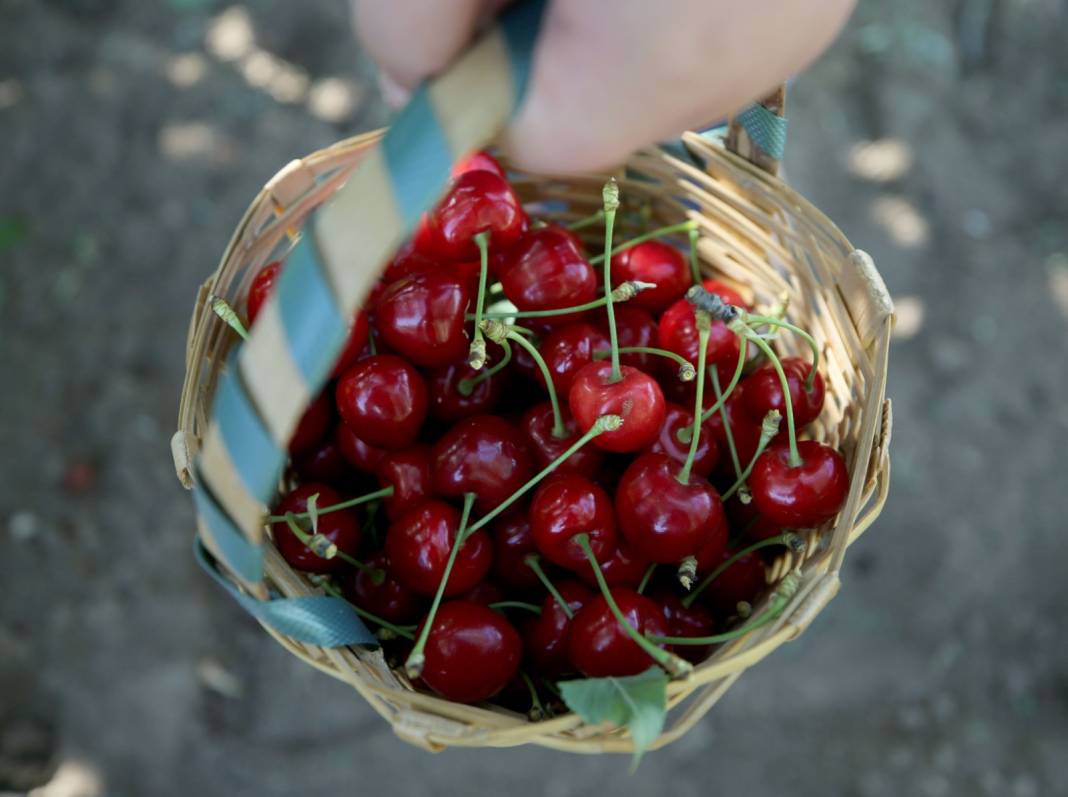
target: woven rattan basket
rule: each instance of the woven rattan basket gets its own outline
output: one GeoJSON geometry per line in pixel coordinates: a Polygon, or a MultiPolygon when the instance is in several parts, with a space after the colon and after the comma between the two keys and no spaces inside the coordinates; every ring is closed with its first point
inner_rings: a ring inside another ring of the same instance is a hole
{"type": "MultiPolygon", "coordinates": [[[[802,632],[839,590],[839,569],[849,545],[871,525],[886,499],[889,477],[890,406],[884,394],[892,316],[891,301],[868,255],[854,248],[830,220],[771,173],[777,167],[733,128],[726,146],[693,133],[683,137],[686,155],[677,157],[657,148],[635,155],[619,175],[623,203],[641,206],[654,222],[669,223],[691,217],[700,224],[699,252],[704,270],[740,288],[757,305],[769,305],[789,295],[789,318],[812,332],[822,348],[828,401],[811,435],[842,449],[852,475],[851,492],[836,524],[809,533],[804,562],[785,554],[767,569],[769,585],[795,570],[802,585],[779,620],[720,648],[690,678],[669,684],[669,722],[654,748],[678,738],[697,722],[744,671],[802,632]],[[760,166],[729,150],[744,152],[760,166]]],[[[200,290],[191,322],[178,431],[172,444],[179,478],[190,487],[190,465],[202,444],[219,375],[237,338],[207,307],[206,297],[216,294],[240,309],[252,275],[269,259],[283,255],[310,212],[334,194],[382,134],[372,133],[342,142],[285,166],[257,196],[236,231],[220,265],[200,290]]],[[[403,673],[390,670],[380,652],[354,647],[324,648],[299,643],[268,628],[280,644],[315,667],[353,686],[402,738],[435,751],[450,746],[498,747],[532,743],[574,752],[629,752],[633,748],[625,730],[608,726],[588,726],[574,713],[538,722],[498,708],[460,705],[412,689],[403,673]]],[[[538,205],[540,214],[571,221],[598,209],[604,175],[564,178],[515,174],[513,182],[525,202],[538,205]]],[[[270,589],[289,598],[319,593],[268,545],[265,582],[270,589]]],[[[775,341],[782,354],[801,354],[790,335],[775,341]]]]}

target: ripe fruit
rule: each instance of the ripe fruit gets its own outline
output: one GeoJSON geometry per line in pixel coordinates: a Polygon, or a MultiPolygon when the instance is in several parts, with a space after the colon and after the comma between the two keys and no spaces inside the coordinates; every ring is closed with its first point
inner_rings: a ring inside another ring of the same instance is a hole
{"type": "MultiPolygon", "coordinates": [[[[405,513],[390,525],[386,536],[385,549],[394,577],[405,587],[422,595],[433,596],[437,590],[458,531],[461,512],[450,505],[438,500],[427,500],[405,513]]],[[[492,553],[490,541],[484,532],[479,531],[470,535],[460,548],[445,591],[446,596],[458,595],[467,591],[483,580],[491,567],[492,553]]]]}
{"type": "Polygon", "coordinates": [[[429,446],[417,444],[398,451],[385,452],[378,464],[376,471],[377,478],[381,487],[394,487],[393,495],[382,500],[387,517],[391,520],[395,520],[424,500],[433,497],[432,478],[432,453],[429,446]]]}
{"type": "Polygon", "coordinates": [[[273,261],[264,266],[257,273],[249,287],[247,299],[247,313],[249,327],[254,324],[262,306],[273,291],[281,271],[282,261],[273,261]]]}
{"type": "Polygon", "coordinates": [[[474,370],[464,361],[458,361],[426,371],[426,377],[429,395],[429,415],[442,423],[452,423],[471,416],[488,413],[494,409],[500,399],[506,379],[504,371],[498,372],[487,378],[474,382],[478,376],[500,359],[502,355],[501,349],[492,343],[488,345],[490,356],[482,372],[474,370]]]}
{"type": "Polygon", "coordinates": [[[535,573],[525,562],[526,556],[537,553],[527,512],[522,509],[511,511],[497,519],[491,527],[491,536],[493,544],[493,576],[506,587],[519,591],[538,587],[540,582],[535,573]]]}
{"type": "Polygon", "coordinates": [[[488,232],[490,236],[489,248],[491,252],[503,250],[517,241],[527,227],[527,216],[512,188],[503,177],[486,170],[475,170],[459,174],[440,203],[428,216],[427,229],[427,246],[430,251],[445,259],[456,261],[478,260],[480,253],[474,238],[479,233],[488,232]]]}
{"type": "Polygon", "coordinates": [[[550,561],[560,566],[575,569],[586,567],[588,560],[582,549],[573,539],[576,535],[585,533],[589,536],[590,546],[598,560],[609,555],[616,545],[616,521],[610,498],[600,486],[578,475],[567,474],[550,477],[539,487],[532,501],[529,513],[532,535],[539,551],[550,561]]]}
{"type": "Polygon", "coordinates": [[[432,481],[435,491],[442,496],[460,499],[467,492],[476,493],[475,511],[483,515],[508,498],[534,474],[529,452],[517,429],[497,416],[481,415],[460,421],[441,437],[434,447],[432,481]]]}
{"type": "MultiPolygon", "coordinates": [[[[681,466],[687,460],[690,444],[681,442],[678,437],[679,431],[683,429],[692,431],[694,418],[692,411],[668,401],[664,420],[657,438],[649,448],[650,452],[664,454],[681,466]]],[[[698,448],[692,467],[692,473],[700,477],[707,477],[711,474],[720,458],[720,448],[709,422],[703,422],[698,448]]]]}
{"type": "Polygon", "coordinates": [[[441,270],[414,273],[389,285],[378,298],[375,308],[377,327],[385,344],[393,351],[419,366],[436,366],[465,358],[469,343],[465,325],[465,314],[471,301],[471,291],[466,282],[441,270]]]}
{"type": "Polygon", "coordinates": [[[340,423],[335,427],[334,436],[340,453],[351,466],[361,472],[373,475],[379,462],[386,452],[382,449],[371,446],[355,435],[345,423],[340,423]]]}
{"type": "Polygon", "coordinates": [[[289,444],[289,451],[291,455],[299,455],[310,450],[319,444],[327,434],[334,420],[334,410],[329,392],[323,392],[316,397],[305,411],[291,437],[289,444]]]}
{"type": "MultiPolygon", "coordinates": [[[[523,638],[525,655],[536,671],[543,675],[557,677],[575,671],[568,654],[569,634],[572,622],[554,596],[550,594],[542,600],[540,615],[523,626],[523,638]]],[[[593,597],[593,592],[581,583],[573,580],[558,582],[555,587],[574,615],[593,597]]]]}
{"type": "Polygon", "coordinates": [[[391,575],[388,559],[384,553],[377,553],[366,559],[365,564],[374,570],[355,569],[345,581],[343,591],[346,598],[361,608],[392,623],[403,624],[415,621],[425,609],[425,601],[423,597],[405,587],[391,575]],[[376,583],[374,571],[380,571],[384,577],[376,583]]]}
{"type": "MultiPolygon", "coordinates": [[[[786,357],[780,361],[787,380],[796,428],[800,429],[817,418],[822,410],[825,394],[823,378],[816,372],[811,391],[805,391],[805,383],[811,370],[811,363],[797,357],[786,357]]],[[[752,420],[758,424],[770,410],[777,410],[785,417],[785,404],[780,380],[773,366],[768,364],[758,369],[745,379],[743,406],[752,420]]]]}
{"type": "Polygon", "coordinates": [[[664,397],[657,382],[642,372],[626,366],[621,368],[622,378],[619,382],[611,382],[612,365],[604,360],[584,366],[575,376],[568,397],[571,412],[582,431],[588,431],[599,417],[610,414],[622,416],[623,424],[618,430],[601,433],[593,442],[602,449],[617,452],[632,452],[646,448],[657,438],[666,410],[664,397]]]}
{"type": "Polygon", "coordinates": [[[661,312],[684,295],[691,283],[689,266],[683,254],[676,248],[659,240],[650,240],[629,248],[614,256],[611,263],[612,286],[617,286],[626,280],[653,283],[656,287],[641,291],[630,303],[653,312],[661,312]]]}
{"type": "MultiPolygon", "coordinates": [[[[652,658],[636,644],[619,624],[603,596],[597,595],[587,601],[573,619],[568,640],[568,651],[571,662],[580,672],[589,677],[627,676],[640,673],[654,665],[652,658]]],[[[640,634],[667,636],[667,625],[660,608],[655,602],[629,589],[613,588],[611,593],[624,617],[640,634]]]]}
{"type": "MultiPolygon", "coordinates": [[[[279,521],[271,524],[272,536],[279,553],[294,569],[314,573],[334,573],[348,566],[341,557],[323,558],[306,546],[293,532],[285,522],[279,521]]],[[[339,510],[319,516],[318,533],[334,544],[339,551],[354,557],[357,555],[362,537],[355,513],[350,510],[339,510]]],[[[328,485],[316,483],[306,483],[294,489],[283,498],[275,508],[275,515],[307,513],[307,502],[312,495],[318,494],[316,505],[321,508],[342,502],[342,497],[328,485]]],[[[307,521],[295,521],[311,536],[311,524],[307,521]]]]}
{"type": "MultiPolygon", "coordinates": [[[[591,324],[579,320],[556,329],[543,340],[538,348],[539,353],[545,361],[558,395],[567,396],[577,372],[594,360],[594,354],[598,352],[607,353],[610,349],[609,339],[591,324]]],[[[544,386],[544,378],[539,368],[535,373],[537,381],[544,386]]]]}
{"type": "Polygon", "coordinates": [[[816,441],[800,441],[797,447],[803,463],[796,467],[789,466],[790,452],[788,444],[772,444],[758,459],[748,480],[749,488],[757,510],[770,521],[786,527],[807,528],[816,526],[834,517],[844,504],[849,488],[849,475],[843,458],[835,449],[816,441]]]}
{"type": "Polygon", "coordinates": [[[368,444],[387,449],[404,448],[416,439],[427,413],[427,393],[425,383],[417,371],[402,358],[392,355],[377,355],[359,361],[342,376],[336,387],[336,404],[342,419],[352,432],[368,444]]]}
{"type": "MultiPolygon", "coordinates": [[[[631,548],[625,539],[619,539],[616,547],[607,558],[598,558],[599,567],[609,587],[624,587],[635,589],[640,583],[650,563],[631,548]]],[[[590,588],[596,588],[598,583],[591,565],[588,563],[583,567],[575,569],[577,574],[590,588]]]]}
{"type": "MultiPolygon", "coordinates": [[[[583,255],[578,240],[570,233],[555,224],[530,231],[500,257],[499,276],[505,295],[520,311],[551,310],[584,304],[593,300],[597,294],[597,279],[592,267],[583,255]]],[[[565,324],[577,318],[578,314],[570,313],[564,315],[548,317],[541,320],[556,326],[565,324]]]]}
{"type": "MultiPolygon", "coordinates": [[[[555,423],[551,403],[545,402],[530,407],[519,422],[519,427],[524,436],[537,468],[542,469],[557,459],[578,440],[581,434],[566,405],[560,407],[561,416],[567,435],[559,439],[553,434],[555,423]]],[[[591,478],[599,471],[603,458],[603,452],[592,445],[587,444],[557,466],[556,473],[571,473],[591,478]]]]}

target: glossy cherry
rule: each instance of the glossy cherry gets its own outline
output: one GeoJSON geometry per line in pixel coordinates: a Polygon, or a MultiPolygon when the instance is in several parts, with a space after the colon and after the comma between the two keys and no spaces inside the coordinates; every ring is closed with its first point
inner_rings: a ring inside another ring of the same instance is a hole
{"type": "Polygon", "coordinates": [[[526,509],[511,510],[495,520],[491,526],[490,533],[493,544],[493,575],[501,583],[512,590],[521,591],[538,587],[540,582],[535,573],[525,562],[526,557],[537,552],[526,509]]]}
{"type": "MultiPolygon", "coordinates": [[[[501,255],[502,260],[498,273],[505,295],[521,311],[551,310],[588,303],[596,298],[598,291],[595,272],[583,254],[579,243],[573,234],[555,224],[528,231],[514,246],[501,255]]],[[[578,315],[571,313],[563,315],[543,318],[545,322],[558,326],[574,320],[578,315]]]]}
{"type": "Polygon", "coordinates": [[[334,436],[339,452],[351,466],[362,473],[374,475],[379,462],[386,453],[385,449],[371,446],[360,438],[344,423],[339,423],[335,428],[334,436]]]}
{"type": "Polygon", "coordinates": [[[293,467],[302,482],[322,482],[333,485],[340,485],[349,480],[355,475],[340,449],[335,437],[331,435],[312,448],[293,459],[293,467]]]}
{"type": "MultiPolygon", "coordinates": [[[[502,370],[472,385],[472,381],[485,372],[472,369],[465,361],[461,360],[428,370],[426,376],[429,398],[429,414],[435,419],[444,423],[452,423],[471,416],[488,413],[494,409],[501,397],[507,376],[502,370]]],[[[489,357],[484,369],[492,367],[503,355],[502,349],[492,343],[487,343],[489,357]]]]}
{"type": "MultiPolygon", "coordinates": [[[[754,604],[766,587],[766,569],[763,561],[755,552],[745,555],[717,576],[697,598],[713,609],[719,618],[724,620],[737,614],[737,604],[743,602],[754,604]]],[[[736,554],[736,550],[724,548],[719,557],[708,564],[708,570],[711,571],[736,554]]],[[[700,576],[705,574],[699,570],[700,576]]]]}
{"type": "MultiPolygon", "coordinates": [[[[811,362],[798,357],[786,357],[781,359],[781,364],[787,380],[796,429],[800,429],[815,420],[821,412],[825,396],[825,386],[821,375],[816,371],[811,392],[805,389],[805,384],[811,369],[811,362]]],[[[780,379],[773,366],[767,363],[745,378],[744,399],[743,404],[748,414],[758,424],[770,410],[777,410],[785,417],[785,405],[780,379]]]]}
{"type": "Polygon", "coordinates": [[[474,703],[489,699],[505,688],[518,672],[522,655],[522,641],[518,633],[503,615],[482,605],[457,599],[443,604],[434,619],[426,644],[422,680],[433,690],[447,699],[463,703],[474,703]]]}
{"type": "Polygon", "coordinates": [[[471,589],[459,596],[457,599],[479,604],[488,607],[495,603],[505,600],[507,596],[504,590],[501,586],[489,581],[482,581],[471,589]]]}
{"type": "MultiPolygon", "coordinates": [[[[568,640],[568,655],[575,668],[588,677],[624,676],[637,674],[654,666],[653,659],[633,641],[616,619],[603,595],[597,595],[587,601],[573,619],[568,640]]],[[[642,635],[667,636],[668,627],[660,607],[652,600],[626,588],[612,588],[611,593],[624,617],[642,635]]]]}
{"type": "MultiPolygon", "coordinates": [[[[543,402],[532,407],[524,414],[519,423],[519,427],[524,436],[538,469],[543,469],[558,458],[580,438],[581,434],[566,405],[559,407],[566,434],[562,439],[553,435],[555,423],[551,403],[543,402]]],[[[556,473],[571,473],[591,478],[599,471],[603,460],[603,451],[592,445],[585,445],[557,466],[556,473]]]]}
{"type": "Polygon", "coordinates": [[[422,377],[408,362],[398,356],[381,354],[363,359],[350,368],[338,382],[336,389],[336,404],[342,419],[357,436],[369,445],[392,450],[405,447],[415,440],[426,417],[428,400],[426,387],[422,377]]]}
{"type": "Polygon", "coordinates": [[[718,295],[724,303],[750,310],[751,306],[738,291],[725,283],[714,279],[706,279],[701,282],[704,289],[711,293],[718,295]]]}
{"type": "MultiPolygon", "coordinates": [[[[584,321],[577,321],[558,328],[542,340],[538,350],[546,364],[558,395],[567,397],[575,376],[583,367],[594,361],[594,354],[598,352],[606,353],[610,351],[610,339],[594,326],[584,321]]],[[[544,387],[544,378],[539,368],[536,372],[536,380],[544,387]]]]}
{"type": "MultiPolygon", "coordinates": [[[[406,512],[390,525],[386,535],[385,548],[393,575],[402,585],[421,595],[432,596],[436,593],[457,534],[461,516],[459,510],[441,501],[427,500],[406,512]]],[[[470,535],[459,551],[444,594],[454,596],[468,591],[485,578],[492,564],[492,547],[488,536],[481,530],[470,535]]]]}
{"type": "Polygon", "coordinates": [[[483,150],[479,150],[470,153],[455,162],[450,174],[454,178],[469,171],[489,171],[502,178],[506,177],[505,171],[497,159],[483,150]]]}
{"type": "Polygon", "coordinates": [[[394,255],[382,275],[382,281],[388,284],[418,272],[434,270],[444,268],[442,262],[426,253],[419,245],[416,236],[404,242],[394,255]]]}
{"type": "Polygon", "coordinates": [[[551,562],[570,569],[580,569],[587,566],[588,559],[580,546],[574,542],[574,536],[584,533],[588,535],[590,546],[598,560],[609,557],[617,543],[616,521],[610,497],[600,486],[586,478],[571,474],[551,475],[537,490],[531,503],[529,514],[533,538],[540,553],[551,562]]]}
{"type": "MultiPolygon", "coordinates": [[[[699,334],[693,307],[687,299],[680,299],[665,310],[659,320],[658,332],[659,346],[664,349],[673,352],[696,365],[699,353],[699,334]]],[[[711,323],[710,334],[706,348],[708,367],[716,366],[721,375],[734,372],[740,353],[740,345],[738,336],[726,326],[724,322],[716,320],[711,323]]]]}
{"type": "MultiPolygon", "coordinates": [[[[611,587],[624,587],[635,589],[641,582],[651,562],[638,555],[624,539],[620,539],[615,549],[608,557],[598,559],[599,565],[606,582],[611,587]]],[[[597,588],[598,582],[590,564],[575,570],[580,578],[592,588],[597,588]]]]}
{"type": "MultiPolygon", "coordinates": [[[[294,569],[314,573],[333,573],[344,569],[348,566],[341,557],[325,558],[319,556],[309,548],[296,536],[285,522],[279,521],[271,525],[272,536],[279,553],[294,569]]],[[[317,532],[330,541],[342,552],[354,557],[358,552],[362,536],[355,512],[351,510],[340,510],[319,516],[317,532]]],[[[299,514],[307,512],[307,501],[313,494],[318,494],[316,505],[323,508],[343,501],[340,494],[327,485],[318,483],[306,483],[289,492],[277,505],[274,512],[277,516],[288,513],[299,514]]],[[[310,522],[296,521],[301,528],[312,534],[310,522]]]]}
{"type": "MultiPolygon", "coordinates": [[[[743,386],[739,385],[723,405],[730,424],[731,432],[740,465],[743,470],[747,467],[757,449],[761,432],[760,424],[753,421],[742,407],[743,386]]],[[[719,446],[720,456],[714,472],[729,477],[737,476],[730,453],[722,413],[718,410],[703,423],[703,428],[708,430],[719,446]]],[[[780,432],[773,441],[784,439],[786,434],[785,428],[780,427],[780,432]]]]}
{"type": "Polygon", "coordinates": [[[612,365],[607,360],[586,365],[575,375],[568,397],[570,409],[580,429],[585,432],[589,430],[599,417],[610,414],[622,416],[623,424],[618,430],[605,432],[594,438],[594,444],[603,449],[616,452],[634,452],[648,447],[657,437],[666,412],[665,401],[659,385],[654,379],[639,370],[625,366],[621,368],[622,380],[612,382],[612,365]]]}
{"type": "Polygon", "coordinates": [[[290,439],[289,448],[290,454],[296,456],[309,451],[321,443],[329,432],[334,422],[335,412],[329,391],[324,391],[315,398],[305,411],[290,439]]]}
{"type": "MultiPolygon", "coordinates": [[[[668,401],[664,420],[657,439],[650,446],[649,451],[666,455],[681,466],[687,460],[690,444],[679,442],[678,433],[682,428],[692,431],[694,421],[692,410],[668,401]]],[[[698,444],[698,448],[691,471],[694,475],[707,478],[713,471],[720,457],[720,449],[709,423],[705,421],[698,444]]]]}
{"type": "MultiPolygon", "coordinates": [[[[621,348],[638,347],[659,347],[657,322],[647,310],[633,305],[633,301],[613,304],[618,344],[621,348]]],[[[657,355],[645,353],[622,353],[620,357],[621,364],[635,368],[655,377],[669,374],[677,381],[677,367],[657,355]]],[[[609,333],[607,313],[599,310],[593,317],[594,325],[607,337],[609,333]]]]}
{"type": "Polygon", "coordinates": [[[440,270],[413,273],[389,285],[378,298],[375,307],[377,328],[385,344],[392,350],[419,366],[436,366],[464,359],[469,345],[465,317],[472,296],[469,285],[463,280],[440,270]]]}
{"type": "Polygon", "coordinates": [[[430,446],[417,444],[404,449],[385,453],[379,462],[376,471],[377,478],[381,487],[393,486],[394,494],[384,499],[383,504],[388,519],[395,520],[421,502],[434,496],[432,485],[432,454],[430,446]]]}
{"type": "Polygon", "coordinates": [[[778,536],[784,532],[782,527],[760,514],[753,501],[745,504],[735,495],[724,504],[733,534],[744,534],[747,541],[753,542],[778,536]]]}
{"type": "Polygon", "coordinates": [[[658,314],[683,296],[691,284],[691,275],[687,260],[679,250],[660,240],[648,240],[613,256],[611,264],[611,276],[614,287],[627,280],[653,283],[656,287],[643,290],[628,303],[658,314]]]}
{"type": "Polygon", "coordinates": [[[365,562],[371,570],[355,569],[343,584],[343,592],[346,598],[361,608],[391,623],[404,624],[416,621],[424,610],[426,601],[423,597],[405,587],[392,576],[388,559],[384,553],[380,552],[367,558],[365,562]],[[381,571],[385,576],[376,584],[374,571],[381,571]]]}
{"type": "Polygon", "coordinates": [[[249,327],[254,324],[262,306],[271,294],[280,275],[282,265],[282,261],[272,261],[258,271],[249,287],[247,299],[247,313],[249,327]]]}
{"type": "Polygon", "coordinates": [[[748,482],[755,506],[769,521],[791,528],[808,528],[816,526],[834,517],[844,504],[849,488],[849,476],[843,457],[833,448],[817,441],[800,441],[797,448],[803,463],[795,468],[790,466],[790,451],[787,444],[779,443],[769,446],[756,462],[748,482]]]}
{"type": "MultiPolygon", "coordinates": [[[[704,637],[715,634],[716,624],[714,615],[699,602],[686,607],[678,595],[668,590],[661,590],[650,596],[660,607],[668,627],[668,635],[680,637],[704,637]]],[[[672,645],[667,648],[692,663],[699,663],[708,656],[712,646],[696,645],[672,645]]]]}
{"type": "Polygon", "coordinates": [[[481,256],[474,238],[479,233],[488,232],[490,236],[489,247],[491,252],[500,251],[509,247],[521,238],[527,224],[527,217],[515,192],[504,178],[490,171],[477,170],[465,172],[457,176],[441,202],[428,216],[427,233],[428,249],[441,257],[456,261],[473,261],[481,256]]]}
{"type": "MultiPolygon", "coordinates": [[[[541,614],[527,622],[522,629],[525,656],[535,670],[540,674],[552,677],[558,677],[575,671],[568,654],[568,638],[572,622],[554,596],[549,594],[541,601],[541,614]]],[[[579,581],[565,580],[554,585],[574,616],[591,597],[595,594],[579,581]]]]}
{"type": "Polygon", "coordinates": [[[615,505],[621,533],[637,552],[650,561],[661,563],[678,563],[687,557],[694,555],[726,527],[726,517],[717,491],[704,479],[691,473],[687,484],[680,483],[677,477],[681,466],[664,454],[646,453],[635,460],[624,474],[617,487],[615,505]]]}
{"type": "Polygon", "coordinates": [[[499,505],[534,475],[533,465],[523,437],[516,428],[498,416],[482,415],[460,421],[442,436],[434,447],[433,456],[434,460],[432,478],[435,491],[442,497],[460,498],[469,491],[477,496],[474,508],[477,513],[484,514],[499,505]]]}

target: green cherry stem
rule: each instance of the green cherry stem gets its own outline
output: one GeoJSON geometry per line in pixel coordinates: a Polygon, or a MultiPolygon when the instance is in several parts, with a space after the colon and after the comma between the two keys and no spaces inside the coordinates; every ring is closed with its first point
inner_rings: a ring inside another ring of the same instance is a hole
{"type": "Polygon", "coordinates": [[[791,468],[800,466],[803,462],[798,451],[792,402],[790,398],[789,383],[784,371],[780,360],[768,343],[758,336],[751,332],[747,332],[745,336],[761,349],[775,370],[779,379],[783,395],[787,425],[787,432],[790,451],[789,464],[791,468]]]}
{"type": "Polygon", "coordinates": [[[461,379],[457,385],[457,392],[461,395],[466,397],[472,395],[476,386],[482,382],[487,380],[508,366],[512,358],[513,352],[507,338],[500,344],[505,351],[500,361],[491,367],[482,369],[475,377],[461,379]]]}
{"type": "Polygon", "coordinates": [[[695,313],[699,337],[699,347],[693,429],[692,427],[690,446],[687,457],[676,478],[682,485],[688,485],[692,468],[698,452],[702,422],[702,416],[701,412],[703,404],[705,377],[707,362],[707,348],[711,327],[711,321],[707,314],[697,309],[695,313]]]}
{"type": "MultiPolygon", "coordinates": [[[[670,359],[677,364],[679,380],[685,382],[692,381],[696,375],[696,371],[692,363],[676,353],[656,347],[632,346],[634,347],[619,347],[619,354],[646,354],[664,357],[670,359]]],[[[602,360],[610,356],[610,352],[601,350],[593,353],[593,360],[602,360]]]]}
{"type": "MultiPolygon", "coordinates": [[[[390,486],[362,496],[317,509],[316,515],[320,516],[391,496],[392,496],[394,487],[390,486]]],[[[267,522],[284,522],[289,515],[297,520],[311,520],[311,513],[305,512],[303,513],[287,513],[283,515],[271,515],[267,517],[267,522]]]]}
{"type": "Polygon", "coordinates": [[[706,577],[686,596],[681,601],[685,607],[689,607],[704,590],[720,575],[742,558],[758,550],[768,547],[779,545],[784,545],[797,553],[803,553],[806,547],[804,540],[797,534],[790,532],[786,532],[780,535],[759,541],[739,551],[718,566],[706,577]]]}
{"type": "Polygon", "coordinates": [[[689,261],[692,280],[694,285],[701,285],[701,276],[700,267],[697,250],[697,245],[700,235],[699,231],[695,227],[690,229],[688,233],[689,243],[689,261]]]}
{"type": "Polygon", "coordinates": [[[540,557],[536,554],[529,554],[524,559],[525,564],[531,569],[553,597],[568,619],[572,619],[574,615],[566,600],[562,596],[544,571],[540,564],[540,557]]]}
{"type": "Polygon", "coordinates": [[[808,393],[812,390],[815,377],[820,361],[820,352],[819,345],[811,334],[802,328],[773,316],[763,315],[749,315],[746,319],[748,323],[755,325],[766,325],[785,329],[801,337],[808,345],[812,354],[812,365],[805,384],[805,389],[808,393]]]}
{"type": "Polygon", "coordinates": [[[463,544],[473,531],[467,525],[476,495],[472,493],[466,493],[459,527],[435,595],[430,608],[423,622],[422,630],[417,638],[414,646],[405,663],[405,669],[410,678],[419,678],[425,661],[424,649],[437,612],[441,604],[448,581],[459,551],[463,544]]]}
{"type": "MultiPolygon", "coordinates": [[[[622,283],[605,296],[580,305],[552,309],[523,311],[485,311],[482,315],[482,319],[544,318],[583,312],[607,306],[609,299],[613,302],[622,302],[629,301],[641,291],[655,286],[654,284],[640,281],[627,281],[622,283]]],[[[472,314],[467,314],[464,319],[472,320],[476,317],[472,314]]]]}
{"type": "Polygon", "coordinates": [[[296,515],[288,513],[282,518],[294,536],[318,557],[328,560],[338,558],[358,569],[371,575],[376,584],[381,584],[385,576],[385,572],[358,560],[343,551],[339,550],[335,544],[322,534],[314,533],[310,534],[296,523],[296,515]]]}
{"type": "Polygon", "coordinates": [[[564,439],[569,435],[563,420],[558,397],[552,377],[547,365],[536,346],[517,332],[507,331],[505,340],[510,339],[514,341],[528,353],[539,369],[545,382],[545,386],[553,412],[554,424],[551,434],[557,439],[564,439]]]}
{"type": "Polygon", "coordinates": [[[636,589],[639,594],[644,594],[644,591],[657,566],[656,562],[649,565],[644,574],[636,589]]]}
{"type": "Polygon", "coordinates": [[[481,529],[506,510],[557,468],[561,464],[590,441],[604,432],[618,430],[624,422],[619,415],[605,415],[598,418],[590,429],[556,459],[533,477],[509,497],[470,527],[469,534],[481,529]]]}
{"type": "Polygon", "coordinates": [[[531,707],[528,712],[528,716],[531,721],[538,721],[547,716],[546,710],[540,699],[535,685],[529,675],[524,671],[520,669],[520,675],[526,686],[530,695],[531,701],[531,707]]]}
{"type": "Polygon", "coordinates": [[[229,326],[243,339],[247,341],[250,337],[247,329],[236,312],[228,302],[222,298],[212,295],[209,299],[212,311],[229,326]]]}
{"type": "MultiPolygon", "coordinates": [[[[680,232],[688,232],[696,229],[696,222],[690,220],[685,222],[678,223],[652,230],[620,244],[610,251],[613,256],[649,240],[680,232]]],[[[592,266],[602,262],[606,256],[599,255],[589,259],[592,266]]]]}
{"type": "Polygon", "coordinates": [[[489,608],[497,610],[512,608],[522,609],[540,615],[542,609],[538,606],[527,602],[517,601],[507,601],[500,601],[489,604],[489,608]]]}
{"type": "Polygon", "coordinates": [[[468,362],[472,369],[481,371],[486,361],[486,347],[481,328],[485,300],[488,266],[489,232],[480,232],[474,236],[474,241],[478,247],[480,255],[480,266],[478,290],[474,318],[474,333],[469,352],[468,362]]]}
{"type": "MultiPolygon", "coordinates": [[[[779,430],[782,415],[775,409],[769,411],[762,421],[760,435],[757,446],[751,459],[744,471],[740,474],[736,480],[721,496],[721,500],[725,502],[745,484],[757,461],[779,430]]],[[[743,496],[743,503],[749,503],[743,496]]]]}
{"type": "Polygon", "coordinates": [[[642,648],[654,661],[662,667],[674,678],[681,678],[693,670],[692,665],[679,657],[655,645],[633,627],[619,608],[604,577],[596,557],[589,543],[589,536],[585,533],[580,533],[571,539],[582,548],[593,570],[602,594],[617,622],[638,646],[642,648]]]}
{"type": "Polygon", "coordinates": [[[728,448],[735,471],[736,476],[740,476],[742,471],[738,454],[725,404],[721,403],[725,395],[721,393],[718,376],[717,369],[713,368],[710,372],[712,385],[718,401],[721,402],[719,411],[723,422],[725,436],[728,444],[728,448]]]}
{"type": "Polygon", "coordinates": [[[740,382],[747,358],[748,350],[748,339],[745,335],[740,335],[739,344],[740,348],[738,360],[736,367],[731,379],[726,388],[721,395],[717,395],[717,400],[708,409],[703,412],[702,418],[702,422],[710,419],[715,412],[719,411],[740,382]]]}
{"type": "Polygon", "coordinates": [[[611,263],[613,230],[616,212],[619,206],[619,188],[613,177],[604,186],[602,192],[604,207],[604,221],[605,227],[603,281],[606,301],[605,305],[609,328],[611,359],[611,372],[610,383],[616,383],[622,380],[618,340],[613,303],[613,292],[611,286],[611,263]]]}
{"type": "Polygon", "coordinates": [[[409,639],[414,639],[413,626],[400,626],[393,624],[347,600],[341,592],[328,581],[324,580],[318,584],[323,590],[332,596],[346,601],[360,617],[364,618],[397,635],[409,639]]]}
{"type": "Polygon", "coordinates": [[[597,211],[590,215],[571,222],[566,225],[566,229],[570,231],[577,231],[600,223],[604,218],[605,213],[603,208],[599,208],[597,211]]]}

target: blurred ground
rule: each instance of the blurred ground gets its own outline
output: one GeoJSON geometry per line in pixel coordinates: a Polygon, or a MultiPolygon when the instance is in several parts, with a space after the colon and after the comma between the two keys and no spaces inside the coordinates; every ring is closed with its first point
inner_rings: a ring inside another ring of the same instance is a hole
{"type": "Polygon", "coordinates": [[[694,732],[628,776],[623,759],[570,757],[534,749],[428,755],[406,746],[350,691],[287,655],[195,568],[190,555],[191,505],[174,479],[167,442],[175,424],[186,325],[196,286],[211,271],[247,201],[288,159],[385,120],[366,66],[352,45],[342,1],[252,0],[244,7],[199,0],[0,0],[0,369],[9,383],[0,395],[0,584],[0,791],[19,792],[50,779],[42,797],[331,793],[464,794],[480,786],[515,795],[646,794],[668,787],[673,795],[1041,795],[1068,794],[1068,643],[1063,632],[1068,423],[1068,234],[1063,152],[1068,121],[1068,11],[1059,0],[865,1],[836,47],[793,87],[789,176],[879,263],[901,312],[889,390],[895,402],[894,489],[882,519],[850,556],[843,592],[806,636],[751,672],[694,732]]]}

